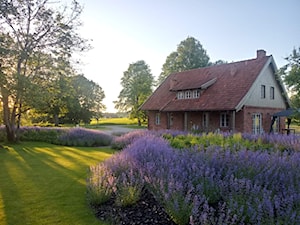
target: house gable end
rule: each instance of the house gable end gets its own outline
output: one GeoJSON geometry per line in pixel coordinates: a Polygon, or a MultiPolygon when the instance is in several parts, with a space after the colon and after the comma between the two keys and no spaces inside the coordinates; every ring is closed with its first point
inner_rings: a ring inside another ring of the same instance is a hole
{"type": "Polygon", "coordinates": [[[285,108],[289,107],[290,103],[285,90],[281,81],[276,75],[277,69],[276,65],[272,56],[267,61],[249,90],[236,107],[236,111],[239,111],[245,105],[249,106],[264,107],[281,108],[285,108]]]}

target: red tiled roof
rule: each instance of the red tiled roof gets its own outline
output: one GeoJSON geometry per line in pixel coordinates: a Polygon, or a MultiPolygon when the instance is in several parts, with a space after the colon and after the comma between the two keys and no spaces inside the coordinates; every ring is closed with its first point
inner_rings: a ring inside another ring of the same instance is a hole
{"type": "Polygon", "coordinates": [[[202,68],[176,73],[169,75],[150,97],[141,107],[142,110],[178,111],[202,111],[225,110],[231,110],[235,109],[242,99],[247,93],[268,60],[271,56],[264,56],[254,59],[202,68]],[[216,79],[209,87],[201,92],[201,96],[199,98],[189,99],[177,99],[176,92],[182,90],[187,90],[201,88],[202,85],[214,79],[216,79]]]}

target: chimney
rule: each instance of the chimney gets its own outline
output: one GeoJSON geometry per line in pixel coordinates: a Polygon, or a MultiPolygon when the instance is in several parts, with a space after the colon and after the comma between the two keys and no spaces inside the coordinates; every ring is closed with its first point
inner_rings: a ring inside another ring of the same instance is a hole
{"type": "Polygon", "coordinates": [[[257,50],[257,59],[258,59],[262,58],[266,56],[266,51],[264,50],[257,50]]]}

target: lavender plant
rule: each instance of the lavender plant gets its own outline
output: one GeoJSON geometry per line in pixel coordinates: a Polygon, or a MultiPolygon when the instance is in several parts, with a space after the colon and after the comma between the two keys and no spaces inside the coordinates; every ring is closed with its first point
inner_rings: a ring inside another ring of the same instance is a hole
{"type": "Polygon", "coordinates": [[[25,127],[21,127],[20,132],[20,140],[23,141],[38,141],[50,143],[57,143],[58,137],[64,133],[68,131],[67,130],[63,128],[58,128],[40,127],[36,126],[30,127],[23,126],[25,127]]]}
{"type": "Polygon", "coordinates": [[[112,173],[110,169],[104,165],[99,165],[97,166],[91,166],[89,169],[89,173],[90,175],[87,180],[88,185],[87,186],[87,198],[90,205],[92,206],[105,203],[106,202],[111,198],[113,193],[114,193],[116,186],[116,180],[112,173]]]}
{"type": "MultiPolygon", "coordinates": [[[[130,198],[134,200],[130,204],[135,202],[143,188],[147,188],[164,208],[177,224],[183,225],[188,224],[290,224],[297,225],[300,221],[300,152],[296,150],[290,151],[277,150],[275,144],[272,151],[266,151],[262,149],[263,145],[259,145],[261,149],[250,149],[244,146],[244,138],[240,135],[231,137],[229,133],[222,137],[223,142],[212,145],[193,145],[189,148],[184,148],[180,150],[171,147],[168,141],[153,133],[148,132],[136,137],[120,152],[98,166],[108,168],[111,174],[115,178],[114,193],[120,197],[120,202],[125,201],[124,194],[133,193],[130,198]],[[230,137],[230,144],[223,140],[230,137]]],[[[285,141],[281,140],[280,143],[295,147],[298,141],[288,137],[285,141]]],[[[268,138],[261,138],[260,141],[246,139],[246,141],[264,143],[268,138]]],[[[173,137],[177,136],[169,133],[168,136],[173,137]]],[[[102,181],[97,183],[105,186],[102,181]]],[[[97,176],[97,172],[90,176],[97,176]]],[[[213,135],[207,140],[213,139],[213,135]]],[[[181,137],[185,141],[183,136],[181,137]]]]}
{"type": "Polygon", "coordinates": [[[89,147],[94,146],[106,146],[110,145],[113,139],[112,136],[109,135],[101,131],[97,130],[88,129],[82,128],[71,128],[66,132],[60,136],[59,136],[58,140],[58,144],[69,146],[85,146],[89,147]]]}

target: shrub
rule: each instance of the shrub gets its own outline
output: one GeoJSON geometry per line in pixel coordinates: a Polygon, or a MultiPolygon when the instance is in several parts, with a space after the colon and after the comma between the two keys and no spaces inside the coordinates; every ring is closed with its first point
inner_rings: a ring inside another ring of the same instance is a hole
{"type": "Polygon", "coordinates": [[[87,181],[88,184],[87,189],[87,199],[91,206],[102,204],[108,201],[112,196],[113,191],[115,188],[116,183],[115,179],[108,167],[102,166],[91,166],[88,173],[93,175],[89,177],[87,181]]]}
{"type": "Polygon", "coordinates": [[[20,130],[20,140],[23,141],[37,141],[51,143],[57,143],[58,138],[64,133],[66,132],[66,129],[60,128],[53,128],[43,127],[39,127],[35,126],[37,127],[21,127],[20,130]]]}
{"type": "MultiPolygon", "coordinates": [[[[217,136],[218,145],[196,145],[180,150],[172,148],[168,142],[157,135],[148,133],[137,138],[121,152],[98,166],[105,166],[111,170],[112,174],[116,179],[115,190],[120,190],[119,195],[122,196],[130,190],[122,187],[133,187],[139,182],[153,194],[177,224],[285,224],[299,224],[300,216],[300,152],[294,151],[279,151],[274,144],[272,151],[266,151],[261,147],[269,143],[263,138],[258,141],[260,148],[250,149],[243,147],[244,139],[239,135],[230,137],[230,134],[223,135],[221,140],[220,136],[217,136]],[[230,138],[230,142],[223,141],[228,137],[230,138]]],[[[211,134],[205,141],[213,142],[215,137],[211,134]]],[[[133,189],[133,193],[139,193],[139,189],[133,189]]],[[[288,137],[285,144],[291,145],[288,137]]],[[[193,136],[187,136],[188,140],[193,140],[193,136]]],[[[180,137],[184,143],[184,137],[180,137]]],[[[256,140],[245,140],[251,142],[256,140]]],[[[122,197],[123,201],[127,200],[122,197]]]]}
{"type": "Polygon", "coordinates": [[[59,136],[57,144],[59,144],[69,146],[85,146],[89,147],[96,146],[106,146],[110,145],[113,139],[112,136],[109,135],[101,131],[82,128],[72,128],[63,134],[59,136]]]}
{"type": "Polygon", "coordinates": [[[149,131],[143,130],[136,130],[117,137],[113,140],[111,145],[113,149],[120,150],[126,147],[130,144],[135,140],[138,138],[143,136],[150,132],[149,131]]]}

